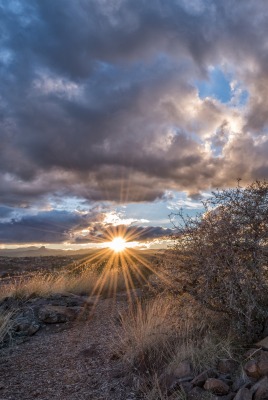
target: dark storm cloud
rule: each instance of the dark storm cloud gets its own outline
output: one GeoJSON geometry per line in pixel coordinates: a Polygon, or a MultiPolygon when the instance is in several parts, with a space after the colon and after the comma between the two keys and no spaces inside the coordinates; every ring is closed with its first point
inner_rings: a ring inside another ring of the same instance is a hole
{"type": "Polygon", "coordinates": [[[249,0],[243,2],[207,0],[150,0],[88,0],[4,1],[0,3],[1,36],[0,47],[0,201],[5,205],[29,207],[34,200],[56,193],[61,196],[75,196],[94,201],[102,200],[121,201],[150,201],[165,196],[165,190],[187,190],[191,196],[213,186],[233,184],[237,176],[247,179],[267,177],[266,131],[268,119],[267,113],[268,53],[266,40],[268,31],[266,2],[249,0]],[[245,109],[228,107],[213,99],[199,99],[194,81],[209,77],[209,67],[220,65],[226,67],[249,93],[249,102],[245,109]],[[222,157],[216,156],[210,146],[219,148],[222,157]]]}
{"type": "Polygon", "coordinates": [[[49,211],[47,212],[42,212],[34,216],[25,216],[18,220],[12,220],[5,223],[0,223],[0,241],[3,243],[36,243],[40,242],[45,243],[60,243],[70,239],[70,232],[75,228],[85,226],[85,222],[84,217],[74,213],[69,213],[65,211],[49,211]]]}

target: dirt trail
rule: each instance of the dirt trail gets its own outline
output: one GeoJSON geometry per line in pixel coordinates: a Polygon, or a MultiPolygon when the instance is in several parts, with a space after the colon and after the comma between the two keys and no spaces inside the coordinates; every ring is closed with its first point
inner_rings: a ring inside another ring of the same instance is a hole
{"type": "Polygon", "coordinates": [[[69,329],[63,330],[64,323],[57,327],[57,332],[53,326],[48,332],[44,329],[39,332],[28,341],[10,348],[1,350],[0,355],[0,400],[57,400],[128,400],[139,399],[128,385],[126,379],[121,372],[122,368],[120,361],[111,359],[112,352],[111,341],[115,334],[115,325],[118,312],[126,307],[126,301],[122,298],[113,303],[112,299],[100,300],[92,317],[88,320],[75,322],[69,329]]]}

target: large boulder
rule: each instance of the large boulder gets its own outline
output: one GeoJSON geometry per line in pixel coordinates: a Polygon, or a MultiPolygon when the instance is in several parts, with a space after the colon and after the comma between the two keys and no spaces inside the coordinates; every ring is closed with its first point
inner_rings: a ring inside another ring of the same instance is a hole
{"type": "Polygon", "coordinates": [[[72,321],[77,318],[78,315],[80,311],[80,308],[71,307],[57,306],[51,305],[48,305],[41,307],[38,312],[38,318],[41,322],[49,324],[62,323],[70,321],[72,321]]]}

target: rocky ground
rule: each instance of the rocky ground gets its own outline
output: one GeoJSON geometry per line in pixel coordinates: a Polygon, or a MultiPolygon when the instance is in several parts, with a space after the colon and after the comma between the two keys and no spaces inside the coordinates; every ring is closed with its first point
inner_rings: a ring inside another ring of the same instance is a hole
{"type": "Polygon", "coordinates": [[[58,295],[46,300],[32,300],[28,302],[18,320],[17,337],[10,347],[2,349],[0,353],[0,400],[29,400],[33,399],[46,400],[78,400],[135,399],[139,398],[128,385],[120,360],[114,355],[112,341],[118,320],[118,313],[126,307],[126,299],[124,295],[118,296],[116,300],[112,299],[100,299],[94,308],[94,299],[87,301],[83,298],[63,296],[58,295]]]}
{"type": "MultiPolygon", "coordinates": [[[[138,371],[131,373],[126,367],[118,355],[118,349],[116,345],[116,336],[120,330],[120,314],[127,310],[128,300],[126,293],[122,293],[113,298],[90,298],[68,294],[55,294],[45,299],[33,298],[23,302],[12,298],[6,298],[0,304],[0,311],[16,310],[12,342],[0,350],[0,400],[131,400],[146,399],[145,395],[137,390],[138,371]]],[[[255,344],[243,354],[242,362],[232,359],[221,359],[215,368],[210,368],[199,373],[193,370],[190,362],[186,360],[174,366],[173,370],[159,371],[158,384],[165,397],[147,397],[151,400],[163,399],[178,400],[200,400],[204,399],[219,400],[268,400],[268,338],[266,329],[263,340],[255,344]]],[[[144,296],[144,290],[136,289],[132,294],[138,297],[144,296]]],[[[140,371],[141,380],[147,380],[146,372],[140,371]]]]}

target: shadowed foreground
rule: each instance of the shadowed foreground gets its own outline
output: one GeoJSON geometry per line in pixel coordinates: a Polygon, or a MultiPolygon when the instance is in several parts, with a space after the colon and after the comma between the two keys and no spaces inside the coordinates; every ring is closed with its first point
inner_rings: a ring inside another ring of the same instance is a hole
{"type": "Polygon", "coordinates": [[[120,378],[118,371],[120,362],[112,357],[112,351],[111,340],[114,335],[115,322],[118,315],[118,311],[123,309],[126,304],[123,297],[114,303],[112,299],[105,299],[98,302],[93,316],[86,321],[75,321],[70,329],[65,329],[65,324],[49,325],[46,330],[41,330],[28,341],[17,346],[1,350],[0,385],[0,399],[25,400],[37,399],[42,400],[60,399],[73,400],[138,399],[126,384],[124,378],[120,378]]]}

